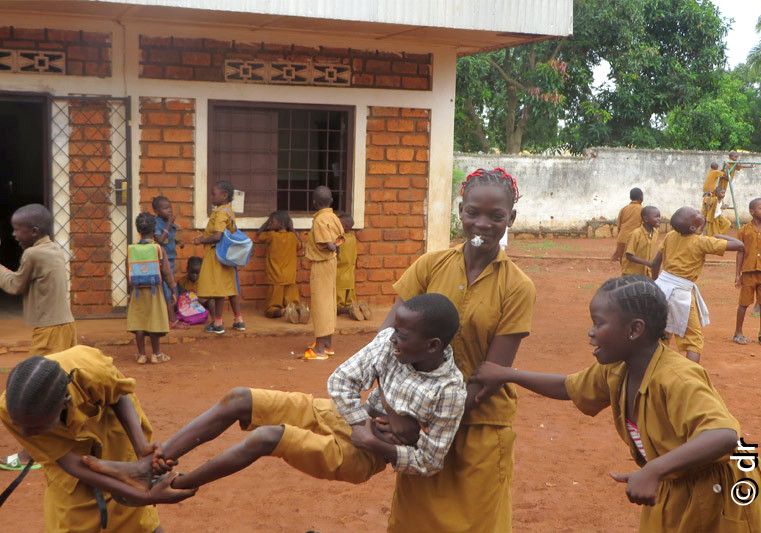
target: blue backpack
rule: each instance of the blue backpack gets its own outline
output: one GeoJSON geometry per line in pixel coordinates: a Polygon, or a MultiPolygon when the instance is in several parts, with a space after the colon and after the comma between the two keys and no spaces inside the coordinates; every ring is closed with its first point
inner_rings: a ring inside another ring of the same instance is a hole
{"type": "Polygon", "coordinates": [[[253,242],[245,233],[234,227],[235,231],[231,232],[227,229],[225,229],[220,240],[215,246],[217,258],[221,264],[231,267],[241,268],[246,266],[249,261],[253,251],[253,242]]]}

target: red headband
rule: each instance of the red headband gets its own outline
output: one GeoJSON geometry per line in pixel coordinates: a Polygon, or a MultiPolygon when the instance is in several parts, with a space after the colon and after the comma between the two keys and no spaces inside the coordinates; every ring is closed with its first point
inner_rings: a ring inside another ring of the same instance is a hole
{"type": "Polygon", "coordinates": [[[461,185],[460,192],[460,196],[462,196],[466,185],[472,178],[481,176],[488,173],[496,174],[499,178],[508,182],[514,194],[514,203],[517,202],[520,197],[517,184],[517,180],[500,167],[497,167],[490,171],[480,168],[467,175],[467,176],[461,185]]]}

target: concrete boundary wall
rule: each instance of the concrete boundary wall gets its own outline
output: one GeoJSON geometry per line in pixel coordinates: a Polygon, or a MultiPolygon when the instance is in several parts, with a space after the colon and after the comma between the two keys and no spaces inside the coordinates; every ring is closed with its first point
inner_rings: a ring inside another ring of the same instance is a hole
{"type": "MultiPolygon", "coordinates": [[[[685,205],[700,208],[703,182],[712,160],[720,164],[727,158],[726,152],[681,151],[671,150],[644,150],[620,148],[591,148],[582,156],[494,155],[455,153],[454,164],[467,173],[477,168],[501,167],[517,177],[522,197],[516,206],[518,217],[511,231],[517,233],[607,236],[611,234],[609,224],[615,220],[621,207],[629,203],[629,189],[639,187],[644,191],[645,205],[654,205],[660,208],[665,222],[676,209],[685,205]]],[[[761,195],[761,165],[738,172],[735,183],[735,192],[742,221],[749,219],[747,205],[750,200],[761,195]]],[[[743,153],[740,160],[761,161],[761,154],[743,153]]],[[[733,210],[727,210],[724,214],[734,220],[733,210]]],[[[455,198],[452,206],[455,213],[459,199],[455,198]]]]}

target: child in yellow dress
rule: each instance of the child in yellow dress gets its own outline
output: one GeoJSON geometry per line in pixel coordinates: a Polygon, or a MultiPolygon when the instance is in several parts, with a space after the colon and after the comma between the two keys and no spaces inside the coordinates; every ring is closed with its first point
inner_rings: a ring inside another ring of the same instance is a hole
{"type": "Polygon", "coordinates": [[[323,360],[334,354],[332,347],[332,337],[336,323],[336,250],[343,242],[343,229],[339,220],[332,210],[332,193],[327,186],[318,186],[312,193],[312,204],[317,211],[313,216],[313,225],[309,233],[305,254],[311,263],[310,276],[311,310],[315,333],[315,341],[305,351],[304,360],[323,360]]]}
{"type": "Polygon", "coordinates": [[[206,332],[217,334],[224,334],[225,330],[222,319],[224,299],[228,298],[234,314],[232,328],[238,331],[245,331],[245,325],[240,308],[237,272],[235,268],[223,265],[217,258],[215,246],[221,239],[225,229],[232,232],[236,230],[235,218],[231,204],[234,192],[232,184],[227,181],[218,181],[212,188],[211,201],[214,206],[203,235],[195,238],[193,243],[206,245],[198,283],[198,299],[209,299],[213,300],[212,312],[213,320],[206,328],[206,332]]]}
{"type": "Polygon", "coordinates": [[[298,260],[298,250],[301,246],[301,242],[295,232],[291,217],[284,211],[274,211],[257,232],[257,242],[267,244],[265,275],[267,279],[267,297],[265,315],[269,318],[285,317],[290,323],[308,323],[310,315],[309,308],[301,303],[296,277],[298,260]]]}
{"type": "Polygon", "coordinates": [[[761,532],[761,502],[739,505],[736,499],[746,493],[743,488],[761,483],[758,469],[743,471],[734,456],[729,457],[743,435],[739,423],[731,414],[703,368],[678,354],[660,342],[667,323],[668,309],[666,298],[653,281],[640,275],[610,279],[603,284],[590,303],[591,327],[588,334],[596,362],[585,370],[569,375],[530,372],[485,362],[469,380],[490,388],[510,382],[549,398],[572,401],[582,413],[592,416],[611,406],[615,428],[640,470],[610,476],[617,482],[626,484],[626,494],[632,503],[642,505],[640,532],[761,532]]]}
{"type": "MultiPolygon", "coordinates": [[[[154,453],[155,445],[151,444],[152,429],[135,395],[135,380],[125,377],[100,350],[80,345],[55,354],[31,357],[18,364],[9,374],[5,392],[0,397],[0,420],[11,435],[30,452],[35,461],[42,464],[46,479],[43,510],[46,533],[70,531],[94,533],[106,528],[102,521],[106,518],[108,531],[145,532],[163,532],[154,503],[175,503],[193,495],[196,490],[174,490],[170,485],[175,476],[164,478],[146,492],[114,479],[91,471],[82,461],[82,456],[92,454],[104,459],[131,461],[154,453]],[[142,507],[129,507],[116,502],[127,500],[142,507]]],[[[14,528],[6,518],[7,531],[24,529],[23,522],[17,522],[14,528]]]]}
{"type": "Polygon", "coordinates": [[[357,258],[357,239],[353,231],[354,221],[353,217],[347,213],[338,214],[344,233],[344,241],[339,248],[337,254],[337,269],[336,286],[337,314],[347,314],[352,318],[359,321],[372,319],[371,311],[365,302],[358,302],[355,289],[355,274],[357,258]]]}
{"type": "Polygon", "coordinates": [[[167,306],[161,284],[166,283],[172,296],[172,304],[176,303],[176,284],[166,254],[161,246],[153,241],[153,237],[155,229],[155,218],[147,213],[141,213],[137,216],[135,224],[141,238],[137,245],[130,245],[127,260],[127,272],[131,272],[134,254],[137,247],[153,254],[159,263],[161,275],[156,286],[136,286],[130,275],[129,300],[127,311],[127,329],[135,334],[137,350],[136,360],[137,364],[145,364],[148,360],[145,351],[145,335],[149,336],[152,349],[150,362],[156,364],[170,361],[170,357],[162,353],[160,347],[160,337],[166,335],[169,329],[167,306]]]}

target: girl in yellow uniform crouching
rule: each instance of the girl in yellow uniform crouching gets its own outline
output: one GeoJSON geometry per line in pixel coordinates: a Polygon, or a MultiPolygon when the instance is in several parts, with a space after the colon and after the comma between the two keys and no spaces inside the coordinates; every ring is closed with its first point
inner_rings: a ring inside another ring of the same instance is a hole
{"type": "Polygon", "coordinates": [[[739,449],[738,455],[729,456],[737,446],[752,447],[739,441],[743,434],[737,421],[730,413],[702,367],[682,356],[660,342],[665,329],[668,311],[666,298],[653,281],[642,275],[610,279],[600,287],[590,305],[592,325],[588,333],[596,362],[585,370],[568,376],[521,371],[486,362],[471,378],[471,382],[489,386],[505,383],[514,383],[551,398],[572,401],[580,411],[592,417],[610,405],[615,426],[640,469],[634,472],[610,475],[615,481],[626,484],[626,493],[631,502],[642,505],[640,532],[719,533],[761,531],[761,499],[756,499],[761,478],[757,463],[750,454],[743,462],[738,457],[749,452],[739,449]]]}
{"type": "Polygon", "coordinates": [[[151,427],[134,394],[135,380],[125,377],[113,364],[112,359],[96,349],[80,345],[55,354],[31,357],[18,364],[10,373],[6,390],[0,397],[0,420],[10,433],[30,454],[35,461],[41,463],[46,476],[46,488],[44,498],[45,533],[117,531],[144,532],[162,531],[155,507],[145,505],[156,503],[174,503],[193,495],[195,491],[170,489],[171,478],[164,478],[147,492],[109,477],[94,472],[82,463],[82,456],[92,454],[104,458],[127,461],[153,453],[155,446],[150,443],[151,427]],[[129,502],[142,507],[124,506],[113,498],[129,502]]]}

